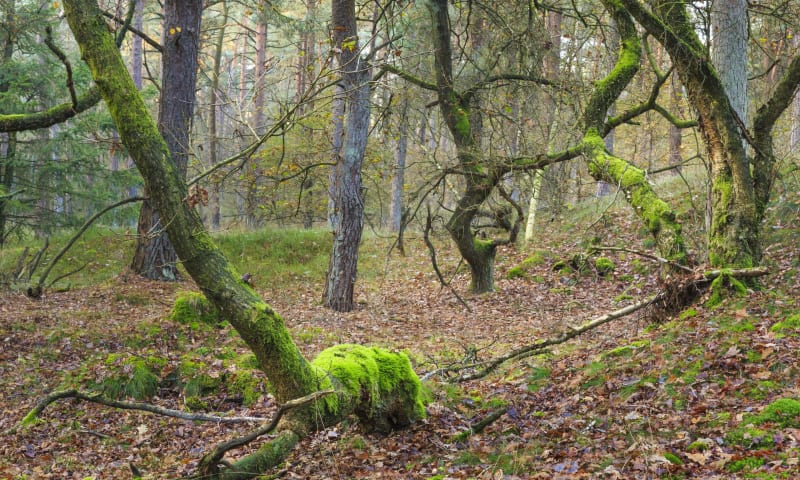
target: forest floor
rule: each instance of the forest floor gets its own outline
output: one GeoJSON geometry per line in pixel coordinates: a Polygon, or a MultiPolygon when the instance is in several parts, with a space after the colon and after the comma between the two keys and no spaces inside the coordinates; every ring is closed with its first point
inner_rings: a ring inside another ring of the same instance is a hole
{"type": "MultiPolygon", "coordinates": [[[[609,323],[539,355],[508,363],[486,378],[459,384],[437,375],[424,382],[430,393],[426,419],[406,430],[387,435],[364,434],[348,423],[327,428],[303,443],[276,474],[282,478],[389,478],[393,479],[504,478],[800,478],[800,402],[800,354],[800,209],[796,208],[782,222],[770,225],[765,288],[706,307],[707,294],[674,316],[654,320],[645,310],[609,323]],[[462,434],[473,424],[499,410],[504,413],[479,433],[462,434]]],[[[38,301],[8,290],[0,294],[0,479],[131,479],[130,463],[147,478],[166,479],[192,474],[201,456],[219,442],[250,430],[254,425],[191,422],[69,400],[50,405],[36,424],[19,429],[15,426],[43,395],[67,385],[90,386],[117,373],[134,375],[135,365],[120,358],[151,359],[165,378],[191,360],[211,378],[232,378],[238,366],[230,360],[248,352],[230,328],[176,323],[168,318],[177,292],[194,289],[192,282],[155,283],[123,273],[98,285],[48,292],[38,301]]],[[[629,215],[604,213],[601,221],[541,234],[548,239],[536,252],[504,247],[498,254],[496,293],[476,296],[466,293],[468,278],[461,268],[453,277],[453,286],[471,308],[468,312],[449,290],[439,286],[420,238],[407,239],[409,256],[387,255],[389,240],[372,237],[364,242],[356,311],[339,315],[320,307],[322,280],[298,274],[274,279],[254,277],[256,287],[284,317],[299,346],[309,357],[338,342],[377,345],[406,351],[420,376],[442,367],[483,360],[532,343],[659,292],[658,267],[633,254],[608,253],[616,268],[605,278],[590,267],[585,273],[552,270],[555,262],[586,250],[582,240],[593,236],[603,244],[644,248],[629,215]],[[528,258],[516,279],[508,271],[528,258]]],[[[164,383],[150,402],[170,408],[194,408],[227,414],[270,417],[276,407],[261,377],[250,405],[227,387],[204,390],[189,403],[186,392],[164,383]]],[[[445,271],[453,272],[458,262],[452,253],[441,251],[438,259],[445,271]]]]}

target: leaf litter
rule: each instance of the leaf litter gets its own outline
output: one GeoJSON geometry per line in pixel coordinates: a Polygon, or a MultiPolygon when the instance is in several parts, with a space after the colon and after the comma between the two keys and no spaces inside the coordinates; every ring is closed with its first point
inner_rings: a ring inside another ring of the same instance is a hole
{"type": "MultiPolygon", "coordinates": [[[[797,235],[767,251],[767,264],[776,272],[765,281],[770,287],[711,309],[699,302],[673,317],[654,323],[642,312],[612,322],[540,355],[509,363],[487,378],[455,385],[438,376],[429,381],[428,417],[410,428],[387,436],[364,434],[350,422],[331,427],[304,441],[279,471],[283,478],[484,479],[549,478],[720,478],[751,475],[760,478],[786,478],[797,474],[800,451],[800,419],[783,426],[773,422],[751,427],[742,424],[778,398],[800,398],[797,370],[800,330],[774,328],[776,324],[798,313],[797,235]],[[506,411],[479,433],[459,435],[500,407],[506,411]],[[745,429],[739,442],[731,438],[736,429],[745,429]]],[[[524,278],[506,279],[506,272],[526,259],[525,253],[504,246],[498,253],[496,293],[469,296],[467,275],[463,268],[453,275],[453,284],[473,310],[467,313],[449,291],[439,286],[422,245],[413,245],[409,257],[388,257],[380,274],[358,281],[357,310],[336,314],[320,307],[321,286],[304,277],[278,291],[262,290],[262,294],[284,316],[300,348],[310,357],[334,343],[376,344],[407,351],[420,375],[442,367],[484,360],[544,338],[658,291],[656,269],[644,269],[633,255],[612,255],[616,268],[609,277],[552,271],[553,262],[581,250],[578,243],[560,239],[542,264],[529,268],[524,278]]],[[[248,351],[229,329],[197,329],[167,320],[177,290],[192,289],[192,283],[162,284],[122,274],[112,282],[91,288],[49,293],[37,302],[11,291],[0,295],[0,376],[0,431],[10,430],[43,395],[61,386],[70,375],[103,377],[106,368],[100,360],[111,354],[158,355],[168,360],[164,372],[178,368],[182,354],[193,351],[203,360],[209,376],[222,375],[228,366],[215,358],[226,348],[242,355],[248,351]]],[[[248,431],[249,425],[197,423],[69,401],[51,405],[34,426],[5,435],[0,443],[0,478],[131,479],[131,463],[147,478],[178,478],[192,473],[202,455],[217,443],[248,431]]],[[[211,411],[269,418],[277,406],[267,392],[248,408],[223,388],[203,398],[211,411]]],[[[187,409],[185,396],[163,387],[151,402],[165,407],[187,409]]],[[[454,269],[458,259],[443,249],[439,263],[454,269]]],[[[257,447],[257,442],[235,453],[240,456],[257,447]]]]}

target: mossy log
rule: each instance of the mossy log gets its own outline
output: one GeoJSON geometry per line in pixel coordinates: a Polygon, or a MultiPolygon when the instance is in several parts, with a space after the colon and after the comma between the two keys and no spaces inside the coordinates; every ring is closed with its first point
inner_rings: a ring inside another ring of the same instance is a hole
{"type": "Polygon", "coordinates": [[[271,384],[277,401],[283,403],[332,387],[338,393],[293,411],[280,423],[278,438],[266,445],[258,452],[233,465],[231,473],[254,476],[277,463],[302,438],[317,429],[329,426],[355,412],[368,428],[382,430],[405,426],[423,415],[418,379],[405,355],[365,347],[341,346],[311,364],[304,358],[292,339],[282,317],[264,301],[229,263],[204,227],[198,213],[188,201],[188,191],[179,171],[170,160],[168,149],[131,78],[95,1],[91,0],[67,0],[64,5],[67,20],[119,132],[120,137],[145,180],[145,188],[164,222],[170,239],[184,267],[206,297],[235,329],[253,352],[271,384]]]}

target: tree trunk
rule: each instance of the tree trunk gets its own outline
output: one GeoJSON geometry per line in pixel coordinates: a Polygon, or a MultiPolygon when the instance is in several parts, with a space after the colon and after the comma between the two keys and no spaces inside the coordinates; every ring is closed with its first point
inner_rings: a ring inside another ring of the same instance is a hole
{"type": "Polygon", "coordinates": [[[366,61],[361,58],[356,25],[355,4],[354,0],[335,0],[332,5],[334,32],[334,43],[340,51],[337,55],[341,73],[341,82],[344,88],[347,108],[346,120],[347,124],[342,151],[334,168],[331,188],[334,214],[337,219],[333,233],[334,241],[326,278],[324,305],[336,311],[350,311],[353,307],[354,286],[356,282],[358,254],[363,227],[364,204],[362,186],[361,168],[366,148],[370,116],[370,87],[371,71],[366,61]]]}
{"type": "MultiPolygon", "coordinates": [[[[164,5],[164,31],[162,61],[162,80],[161,101],[159,105],[159,129],[168,146],[173,161],[182,178],[186,175],[189,153],[189,138],[195,101],[195,90],[202,4],[201,0],[167,0],[164,5]]],[[[163,227],[159,213],[149,199],[143,202],[140,212],[137,244],[131,267],[132,271],[147,278],[158,280],[174,280],[178,277],[177,256],[163,227]]],[[[152,198],[154,192],[146,191],[148,198],[152,198]]]]}
{"type": "Polygon", "coordinates": [[[602,2],[612,15],[619,31],[620,49],[615,66],[606,77],[595,83],[595,88],[585,108],[583,121],[586,131],[583,141],[584,153],[588,161],[589,172],[597,181],[602,180],[615,185],[623,191],[628,202],[643,221],[655,239],[660,253],[663,257],[681,264],[687,263],[686,249],[681,226],[669,205],[659,198],[649,185],[645,172],[634,165],[609,153],[601,134],[606,128],[605,121],[609,108],[638,72],[641,56],[641,47],[636,28],[630,15],[610,0],[602,2]]]}
{"type": "Polygon", "coordinates": [[[459,95],[454,86],[450,22],[447,0],[433,0],[429,5],[433,23],[433,37],[438,105],[455,145],[458,159],[465,181],[465,186],[446,227],[457,246],[461,255],[470,266],[471,276],[470,290],[475,293],[484,293],[494,290],[494,262],[497,245],[494,240],[477,239],[471,225],[480,207],[489,196],[505,171],[485,167],[479,152],[480,144],[480,122],[479,113],[471,108],[470,99],[459,95]]]}
{"type": "Polygon", "coordinates": [[[392,183],[389,226],[391,231],[398,232],[402,229],[403,203],[403,196],[408,136],[408,120],[409,100],[405,95],[401,101],[399,122],[397,136],[398,134],[394,155],[395,163],[392,178],[392,183]]]}
{"type": "Polygon", "coordinates": [[[351,413],[356,413],[364,424],[383,431],[404,426],[425,415],[420,399],[420,384],[405,355],[367,347],[341,345],[322,352],[312,364],[305,360],[291,338],[283,320],[237,273],[213,242],[196,211],[184,200],[188,192],[180,172],[170,158],[169,149],[149,115],[147,107],[133,84],[95,0],[66,0],[65,6],[66,17],[123,140],[143,177],[152,202],[163,217],[170,219],[166,226],[170,239],[188,272],[205,295],[237,331],[252,350],[273,386],[277,403],[283,403],[329,387],[337,392],[307,407],[292,411],[280,424],[278,437],[254,453],[221,471],[222,478],[249,478],[280,463],[298,440],[321,426],[329,426],[351,413]]]}
{"type": "MultiPolygon", "coordinates": [[[[215,167],[219,160],[220,143],[219,139],[218,116],[220,110],[219,85],[222,67],[222,51],[224,46],[225,34],[228,18],[228,6],[227,2],[221,2],[222,15],[218,32],[214,44],[214,51],[211,78],[208,120],[208,130],[209,142],[208,146],[209,162],[209,167],[215,167]]],[[[209,204],[211,212],[209,221],[210,229],[216,232],[220,227],[221,182],[212,177],[210,187],[209,204]]]]}
{"type": "Polygon", "coordinates": [[[747,124],[747,105],[748,101],[747,86],[747,49],[748,31],[747,0],[714,0],[711,4],[711,53],[712,63],[718,74],[731,106],[743,124],[747,124]]]}
{"type": "MultiPolygon", "coordinates": [[[[679,173],[683,162],[681,151],[682,141],[682,130],[673,124],[669,125],[669,142],[668,159],[669,165],[675,167],[675,171],[679,173]]],[[[671,111],[682,117],[682,108],[681,104],[680,83],[676,75],[672,75],[670,85],[670,97],[671,111]]]]}

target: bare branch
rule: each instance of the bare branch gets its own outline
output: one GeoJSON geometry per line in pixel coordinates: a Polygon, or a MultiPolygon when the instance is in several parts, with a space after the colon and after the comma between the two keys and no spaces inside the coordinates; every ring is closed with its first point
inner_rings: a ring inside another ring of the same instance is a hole
{"type": "Polygon", "coordinates": [[[249,443],[261,436],[269,433],[274,430],[285,413],[293,409],[316,401],[325,396],[335,393],[333,390],[322,390],[287,402],[280,406],[270,422],[242,436],[224,442],[219,444],[209,453],[202,458],[197,468],[202,475],[210,475],[218,472],[217,465],[221,463],[225,453],[235,448],[240,447],[249,443]]]}
{"type": "Polygon", "coordinates": [[[20,422],[19,426],[26,426],[34,422],[47,406],[61,399],[73,398],[120,409],[144,411],[164,416],[186,420],[225,423],[264,422],[267,418],[257,417],[229,417],[187,412],[166,408],[151,404],[140,402],[132,402],[115,400],[105,397],[101,394],[91,394],[72,389],[69,390],[56,391],[49,394],[40,400],[36,405],[20,422]]]}

